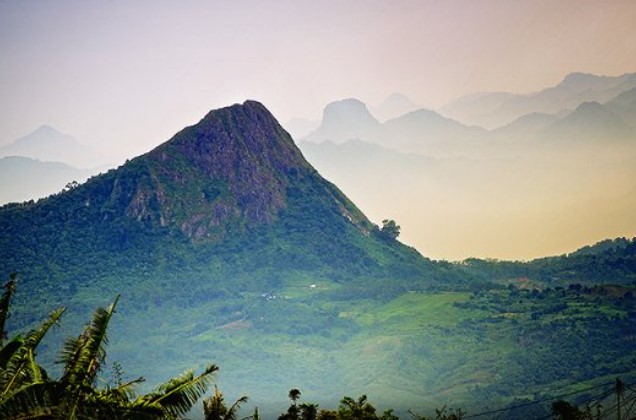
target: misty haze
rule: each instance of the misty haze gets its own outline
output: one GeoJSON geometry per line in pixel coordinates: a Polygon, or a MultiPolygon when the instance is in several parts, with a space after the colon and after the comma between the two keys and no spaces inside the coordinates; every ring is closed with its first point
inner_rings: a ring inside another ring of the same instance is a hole
{"type": "Polygon", "coordinates": [[[0,276],[0,419],[306,419],[333,420],[594,419],[633,418],[636,402],[636,52],[636,3],[629,1],[473,1],[265,2],[111,2],[103,4],[77,1],[36,2],[0,1],[0,276]]]}

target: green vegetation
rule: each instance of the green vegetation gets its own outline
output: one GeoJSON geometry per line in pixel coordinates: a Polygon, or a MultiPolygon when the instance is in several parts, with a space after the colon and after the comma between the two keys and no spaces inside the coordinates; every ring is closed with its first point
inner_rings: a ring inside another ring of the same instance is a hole
{"type": "MultiPolygon", "coordinates": [[[[509,418],[544,416],[551,397],[564,394],[576,394],[575,404],[591,395],[585,392],[619,375],[632,382],[636,377],[633,337],[625,331],[636,331],[635,286],[582,286],[576,283],[567,288],[524,288],[510,283],[507,287],[469,292],[406,292],[382,302],[367,298],[345,301],[327,298],[332,294],[338,296],[343,284],[320,292],[311,287],[289,286],[294,298],[274,293],[229,300],[227,311],[240,319],[228,318],[215,327],[202,330],[185,322],[180,329],[161,321],[161,333],[151,339],[143,349],[153,356],[147,359],[130,357],[127,348],[138,353],[138,347],[112,345],[117,361],[152,372],[156,363],[172,370],[184,361],[211,356],[202,350],[209,346],[232,374],[223,381],[233,390],[240,388],[249,393],[268,419],[275,409],[264,402],[273,399],[263,388],[280,391],[280,385],[291,382],[301,383],[327,407],[336,405],[335,395],[359,391],[360,399],[342,398],[338,410],[326,410],[313,403],[297,403],[301,393],[289,392],[293,404],[281,418],[347,419],[352,418],[386,419],[407,418],[409,409],[415,419],[429,418],[416,413],[429,412],[450,402],[470,412],[521,406],[509,418]],[[188,342],[188,352],[158,352],[185,338],[188,342]],[[377,414],[366,398],[367,393],[382,406],[398,409],[377,414]],[[239,300],[253,301],[254,305],[239,305],[239,300]],[[346,412],[355,412],[364,417],[352,417],[346,412]],[[321,325],[315,318],[332,322],[321,325]]],[[[140,380],[124,381],[120,372],[104,386],[97,386],[96,373],[104,364],[105,329],[110,323],[116,302],[107,309],[99,309],[83,334],[65,344],[61,379],[52,379],[33,358],[44,337],[55,333],[51,328],[63,312],[56,310],[46,322],[23,338],[16,336],[0,350],[0,354],[16,354],[3,373],[22,365],[25,373],[13,376],[21,378],[7,395],[6,408],[20,400],[11,393],[42,380],[69,398],[57,397],[45,407],[53,413],[62,404],[93,410],[133,410],[138,418],[149,403],[163,396],[172,381],[138,398],[130,391],[140,380]],[[86,383],[76,391],[70,383],[86,383]]],[[[227,406],[218,388],[204,403],[206,418],[234,419],[246,396],[227,406]]],[[[0,320],[5,320],[16,281],[12,278],[0,303],[0,320]]],[[[461,419],[464,411],[442,410],[431,418],[461,419]]],[[[188,382],[202,380],[217,369],[208,367],[201,378],[190,374],[177,380],[188,382]]],[[[189,408],[202,393],[203,386],[186,401],[189,408]]],[[[124,336],[140,331],[120,323],[124,336]]],[[[154,415],[168,416],[176,413],[154,409],[154,415]]],[[[15,412],[8,408],[4,415],[10,418],[15,412]]],[[[20,404],[14,410],[25,410],[20,404]]],[[[135,321],[141,320],[133,311],[135,321]]]]}
{"type": "Polygon", "coordinates": [[[593,284],[616,284],[631,285],[636,284],[636,239],[617,238],[613,240],[605,240],[591,246],[587,246],[567,255],[537,259],[526,263],[506,261],[469,259],[461,264],[469,272],[491,280],[500,280],[526,278],[545,283],[551,286],[567,286],[572,283],[593,284]]]}
{"type": "MultiPolygon", "coordinates": [[[[506,406],[593,387],[619,375],[629,381],[636,372],[635,332],[634,290],[636,241],[624,240],[564,256],[525,263],[473,260],[458,264],[431,261],[396,240],[400,227],[388,219],[381,228],[373,225],[336,187],[323,179],[304,159],[292,140],[260,104],[249,103],[210,113],[198,124],[183,130],[170,141],[112,171],[42,201],[0,207],[0,272],[20,271],[9,332],[42,330],[41,314],[65,305],[64,323],[37,339],[38,363],[62,390],[78,376],[68,369],[75,347],[66,346],[65,363],[56,365],[57,351],[74,331],[79,330],[95,307],[107,307],[106,297],[122,294],[112,326],[109,356],[125,366],[142,367],[150,385],[138,385],[145,395],[160,395],[166,388],[152,389],[166,377],[207,360],[215,360],[230,376],[222,377],[228,395],[248,394],[267,419],[279,414],[290,383],[328,407],[338,406],[342,395],[366,395],[380,407],[393,407],[401,417],[409,410],[426,413],[449,402],[468,411],[506,406]]],[[[73,400],[103,401],[93,373],[82,380],[86,394],[72,392],[73,400]]],[[[99,311],[99,323],[85,331],[89,336],[111,322],[112,309],[99,311]]],[[[30,335],[8,348],[20,348],[40,335],[30,335]]],[[[102,347],[91,344],[91,353],[102,359],[102,347]]],[[[28,381],[35,380],[41,370],[32,369],[28,381]]],[[[122,401],[129,405],[138,400],[132,396],[122,401]]],[[[82,335],[72,346],[83,347],[82,335]]],[[[214,403],[221,407],[220,393],[214,403]]]]}
{"type": "MultiPolygon", "coordinates": [[[[58,379],[54,379],[35,361],[35,354],[42,339],[61,316],[65,309],[53,311],[49,319],[24,337],[17,335],[6,344],[0,339],[0,418],[7,419],[41,418],[46,419],[164,419],[175,418],[188,412],[192,406],[206,390],[217,367],[211,364],[199,375],[195,377],[192,370],[179,377],[171,379],[146,395],[136,396],[134,387],[144,380],[140,378],[124,383],[119,376],[115,384],[108,383],[105,387],[98,387],[98,375],[106,358],[107,329],[117,305],[118,298],[106,309],[98,307],[91,321],[77,338],[66,340],[59,362],[63,365],[63,375],[58,379]]],[[[6,290],[0,300],[0,330],[4,331],[4,325],[9,313],[9,303],[15,289],[14,277],[5,286],[6,290]]]]}

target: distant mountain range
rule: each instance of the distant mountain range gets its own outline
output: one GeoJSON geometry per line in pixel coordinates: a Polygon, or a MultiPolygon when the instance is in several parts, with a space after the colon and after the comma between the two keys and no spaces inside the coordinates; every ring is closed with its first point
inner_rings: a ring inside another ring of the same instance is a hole
{"type": "Polygon", "coordinates": [[[113,166],[113,158],[104,155],[91,148],[84,145],[71,135],[61,133],[51,126],[43,125],[31,133],[16,140],[0,149],[0,204],[25,201],[42,198],[60,191],[70,182],[83,182],[90,177],[108,169],[113,166]]]}
{"type": "MultiPolygon", "coordinates": [[[[636,126],[636,88],[631,88],[604,102],[572,102],[575,109],[555,114],[536,112],[524,115],[507,125],[490,131],[465,125],[429,109],[420,109],[383,122],[375,108],[355,99],[337,101],[327,107],[319,127],[298,143],[301,149],[320,172],[354,198],[377,223],[387,217],[394,217],[404,226],[403,239],[432,256],[457,259],[473,256],[498,256],[504,258],[517,258],[522,255],[537,256],[558,252],[604,238],[633,232],[629,214],[636,208],[629,196],[636,187],[633,161],[636,126]],[[548,226],[554,236],[546,238],[531,234],[548,226]],[[573,213],[577,216],[559,221],[554,214],[573,213]],[[512,246],[510,238],[510,234],[520,244],[512,246]],[[511,226],[508,230],[499,229],[501,223],[511,226]],[[521,208],[530,211],[523,219],[521,208]]],[[[0,203],[38,198],[61,190],[69,181],[80,181],[105,169],[99,167],[90,172],[61,170],[59,166],[23,160],[12,160],[10,173],[5,159],[0,166],[6,185],[0,203]],[[16,176],[25,178],[13,183],[16,176]]],[[[572,75],[562,85],[575,85],[577,91],[591,90],[615,93],[631,85],[631,75],[614,78],[583,77],[585,83],[577,82],[578,76],[572,75]]],[[[394,104],[393,110],[408,109],[414,103],[403,95],[395,94],[385,102],[394,104]]],[[[69,141],[70,146],[58,150],[74,150],[78,143],[69,141]]],[[[45,156],[43,149],[33,155],[45,156]]]]}
{"type": "MultiPolygon", "coordinates": [[[[636,89],[631,88],[632,75],[610,78],[570,75],[558,89],[546,90],[554,95],[568,87],[569,91],[598,93],[596,97],[614,95],[603,102],[569,100],[573,110],[552,114],[546,109],[520,116],[508,125],[492,130],[466,125],[428,109],[420,109],[382,123],[375,119],[363,102],[352,99],[335,102],[329,105],[319,128],[298,143],[312,164],[358,202],[375,221],[391,215],[405,226],[404,240],[428,254],[461,259],[475,254],[513,258],[517,255],[543,256],[548,248],[554,253],[610,236],[636,233],[630,214],[636,212],[636,200],[631,198],[636,186],[636,89]],[[344,124],[335,115],[347,115],[351,124],[344,124]],[[551,236],[537,236],[538,231],[552,232],[551,236]]],[[[510,95],[494,95],[489,99],[505,97],[510,95]]]]}
{"type": "Polygon", "coordinates": [[[326,106],[321,124],[316,130],[300,140],[318,142],[327,140],[339,143],[353,139],[375,143],[398,151],[440,158],[487,158],[527,154],[530,148],[556,142],[572,147],[583,145],[603,145],[608,141],[613,142],[634,143],[636,138],[635,117],[636,75],[626,75],[614,78],[572,74],[556,87],[547,89],[531,96],[524,96],[505,94],[486,94],[485,105],[478,103],[482,95],[468,97],[457,102],[462,104],[469,103],[480,109],[498,108],[514,116],[498,124],[499,128],[487,131],[469,118],[460,118],[459,112],[448,112],[448,108],[442,108],[442,114],[428,109],[419,109],[381,123],[373,116],[364,103],[352,98],[331,103],[326,106]],[[520,106],[527,100],[530,105],[520,106]]]}
{"type": "Polygon", "coordinates": [[[0,196],[0,204],[15,202],[21,202],[44,197],[61,191],[66,185],[75,181],[81,183],[96,173],[98,169],[83,170],[58,162],[43,162],[30,158],[13,156],[0,158],[0,196]]]}
{"type": "Polygon", "coordinates": [[[531,94],[491,93],[483,93],[464,96],[439,109],[442,114],[468,125],[476,125],[489,129],[497,128],[513,122],[517,118],[533,113],[543,113],[560,115],[575,110],[581,103],[594,101],[601,103],[607,102],[622,93],[636,87],[636,73],[612,77],[580,73],[573,73],[566,76],[562,82],[555,86],[531,94]]]}
{"type": "Polygon", "coordinates": [[[93,149],[80,143],[78,140],[70,135],[61,133],[51,126],[43,125],[34,131],[18,139],[7,145],[0,148],[0,157],[15,156],[21,156],[48,162],[58,162],[84,169],[99,167],[112,163],[112,159],[93,149]]]}

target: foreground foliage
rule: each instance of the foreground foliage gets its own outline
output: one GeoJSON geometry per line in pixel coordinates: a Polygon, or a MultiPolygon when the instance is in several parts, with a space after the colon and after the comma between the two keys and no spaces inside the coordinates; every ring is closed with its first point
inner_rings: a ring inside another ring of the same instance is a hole
{"type": "Polygon", "coordinates": [[[0,302],[0,329],[2,336],[0,343],[0,418],[7,419],[43,418],[52,419],[154,419],[173,418],[186,414],[206,390],[218,368],[211,364],[200,374],[195,376],[193,372],[189,371],[178,377],[169,380],[148,394],[136,396],[134,387],[144,380],[139,378],[132,381],[102,388],[97,386],[97,379],[106,357],[107,329],[116,307],[118,298],[107,308],[97,308],[91,321],[80,335],[66,342],[59,361],[63,366],[63,375],[58,379],[50,378],[44,369],[36,363],[35,354],[38,345],[47,332],[60,318],[65,309],[55,310],[37,329],[28,333],[24,338],[19,334],[4,344],[4,329],[9,309],[9,303],[15,288],[15,278],[13,277],[5,286],[5,291],[0,302]]]}

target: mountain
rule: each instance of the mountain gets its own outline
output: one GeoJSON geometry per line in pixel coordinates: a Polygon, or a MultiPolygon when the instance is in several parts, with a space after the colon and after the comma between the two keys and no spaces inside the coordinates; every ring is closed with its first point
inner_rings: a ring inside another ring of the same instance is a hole
{"type": "Polygon", "coordinates": [[[89,147],[82,144],[75,138],[67,134],[63,134],[52,127],[47,125],[43,125],[34,131],[22,137],[7,145],[0,148],[0,156],[20,156],[50,162],[59,162],[80,168],[91,168],[106,165],[111,163],[110,158],[89,147]]]}
{"type": "Polygon", "coordinates": [[[630,125],[634,129],[636,129],[636,88],[621,93],[621,94],[604,104],[609,111],[618,116],[626,123],[630,125]]]}
{"type": "Polygon", "coordinates": [[[491,129],[503,126],[526,114],[537,113],[555,114],[574,110],[584,102],[607,102],[621,93],[636,87],[636,73],[626,74],[619,76],[613,77],[579,73],[568,74],[558,85],[534,93],[526,94],[488,93],[467,96],[459,99],[441,108],[440,112],[444,115],[470,125],[476,125],[491,129]]]}
{"type": "Polygon", "coordinates": [[[466,95],[459,98],[440,108],[439,111],[442,115],[455,119],[469,125],[475,125],[490,129],[496,128],[505,123],[498,117],[497,113],[507,101],[515,97],[515,94],[504,92],[484,92],[466,95]]]}
{"type": "MultiPolygon", "coordinates": [[[[322,178],[304,158],[289,136],[263,106],[254,102],[213,111],[196,125],[186,128],[156,149],[69,191],[32,204],[5,206],[0,213],[4,228],[23,226],[23,246],[3,247],[4,271],[23,270],[26,265],[18,263],[28,249],[47,238],[64,248],[68,246],[68,254],[58,252],[42,254],[43,258],[79,266],[83,263],[77,259],[80,238],[68,238],[73,233],[81,234],[86,246],[117,254],[130,252],[131,241],[141,241],[151,235],[156,239],[144,245],[151,248],[161,242],[172,241],[184,246],[225,246],[227,241],[242,241],[251,235],[257,235],[277,247],[277,252],[295,254],[295,241],[305,241],[307,236],[313,236],[311,243],[304,243],[299,255],[292,258],[296,269],[319,266],[330,267],[337,262],[356,265],[365,262],[381,271],[392,264],[404,265],[400,251],[410,255],[408,261],[418,267],[426,266],[426,260],[397,242],[388,244],[375,235],[377,228],[333,185],[322,178]],[[341,230],[343,241],[331,237],[326,244],[319,239],[341,230]],[[380,251],[368,252],[367,247],[391,250],[386,256],[380,251]],[[362,259],[342,259],[352,251],[362,259]],[[38,223],[32,223],[35,217],[41,217],[38,223]],[[84,231],[89,224],[90,234],[84,231]]],[[[111,268],[104,265],[102,274],[119,267],[116,262],[111,268]]],[[[3,229],[2,240],[10,240],[10,235],[3,229]]]]}
{"type": "MultiPolygon", "coordinates": [[[[576,270],[555,260],[534,266],[496,261],[451,263],[430,260],[395,239],[399,229],[378,228],[335,186],[323,178],[306,160],[289,135],[260,103],[251,101],[210,112],[198,123],[182,130],[169,141],[119,167],[40,201],[0,207],[0,267],[4,273],[19,272],[9,334],[35,326],[54,307],[67,306],[60,328],[53,330],[39,348],[38,359],[55,375],[57,353],[66,337],[80,328],[95,307],[105,305],[121,294],[109,335],[108,359],[101,367],[105,384],[113,361],[124,367],[124,381],[145,372],[149,387],[186,368],[213,362],[222,367],[218,382],[225,395],[248,395],[265,418],[277,418],[292,387],[301,389],[304,401],[318,401],[323,408],[337,407],[340,397],[366,395],[381,409],[393,407],[404,418],[409,410],[427,413],[448,403],[471,410],[505,406],[516,398],[534,396],[540,399],[601,385],[619,376],[632,383],[635,345],[631,332],[635,327],[632,245],[603,262],[610,275],[598,274],[594,258],[576,260],[576,270]],[[585,284],[577,290],[545,273],[566,274],[568,283],[585,284]],[[620,285],[608,286],[618,274],[620,285]]],[[[438,212],[455,211],[453,223],[436,223],[422,207],[414,210],[420,221],[447,233],[459,230],[465,242],[476,236],[460,223],[473,212],[491,221],[493,214],[483,203],[502,205],[496,194],[506,197],[511,208],[526,207],[544,167],[515,165],[516,172],[496,172],[492,179],[505,178],[513,188],[497,192],[486,179],[458,174],[468,160],[459,158],[441,166],[438,160],[389,151],[377,145],[357,141],[328,144],[336,154],[365,152],[371,162],[386,163],[408,175],[422,165],[434,176],[425,187],[403,195],[401,204],[416,196],[438,212]],[[437,188],[459,195],[468,194],[468,206],[456,206],[454,200],[431,200],[427,193],[439,181],[446,181],[437,188]],[[468,179],[472,182],[461,191],[454,190],[468,179]]],[[[397,193],[388,187],[378,190],[378,197],[389,203],[397,193]]],[[[561,179],[548,171],[543,176],[551,182],[561,179]]],[[[501,235],[500,231],[486,226],[488,236],[501,235]]],[[[563,223],[558,217],[549,228],[563,223]]],[[[529,223],[527,210],[522,222],[529,223]]]]}
{"type": "Polygon", "coordinates": [[[614,113],[608,107],[597,102],[584,102],[576,108],[573,112],[553,123],[540,132],[541,137],[561,142],[568,141],[574,142],[579,145],[583,145],[586,143],[605,143],[623,140],[632,140],[636,139],[636,131],[614,113]]]}
{"type": "Polygon", "coordinates": [[[453,157],[460,156],[475,150],[483,149],[483,144],[478,140],[487,132],[479,127],[468,127],[456,121],[445,117],[434,111],[426,109],[418,109],[384,123],[383,133],[373,139],[377,143],[400,151],[438,157],[453,157]]]}
{"type": "Polygon", "coordinates": [[[364,103],[355,99],[348,99],[343,101],[333,102],[327,105],[324,110],[322,123],[317,130],[300,140],[317,142],[328,141],[339,143],[354,139],[372,143],[404,153],[412,153],[435,157],[455,157],[464,155],[472,151],[485,151],[484,146],[479,140],[486,131],[478,127],[468,127],[456,121],[442,116],[434,111],[423,108],[412,111],[400,116],[381,123],[376,120],[371,114],[364,103]]]}
{"type": "Polygon", "coordinates": [[[372,108],[372,112],[379,120],[384,121],[395,118],[413,111],[419,108],[421,108],[405,95],[400,93],[394,93],[389,96],[379,105],[372,108]]]}
{"type": "Polygon", "coordinates": [[[95,174],[98,170],[83,170],[58,162],[42,162],[34,159],[23,157],[2,157],[0,161],[0,204],[12,202],[19,202],[41,198],[60,191],[68,184],[74,181],[82,183],[90,176],[95,174]]]}
{"type": "Polygon", "coordinates": [[[210,360],[225,367],[227,392],[248,392],[257,400],[284,399],[291,383],[313,388],[330,395],[347,391],[349,370],[343,368],[345,361],[353,358],[357,347],[351,342],[335,361],[330,349],[348,342],[360,329],[346,312],[352,301],[386,300],[409,291],[466,287],[470,277],[450,266],[433,263],[372,224],[340,190],[323,178],[305,159],[288,134],[261,104],[250,101],[211,112],[195,125],[186,128],[155,149],[85,183],[34,203],[12,204],[0,208],[0,272],[19,272],[20,285],[12,318],[14,328],[27,328],[53,307],[68,306],[58,341],[80,325],[94,307],[122,294],[118,323],[109,355],[127,366],[152,366],[147,377],[152,384],[175,370],[210,360]],[[339,373],[306,369],[303,360],[308,355],[339,373]]]}
{"type": "Polygon", "coordinates": [[[521,139],[531,138],[537,135],[541,131],[546,128],[559,119],[557,115],[541,113],[529,113],[518,118],[509,124],[494,130],[492,130],[493,135],[506,139],[512,139],[512,141],[517,141],[521,139]]]}
{"type": "Polygon", "coordinates": [[[300,141],[299,145],[311,163],[365,209],[368,216],[377,221],[389,216],[396,219],[404,228],[402,239],[427,255],[436,258],[463,259],[477,256],[510,259],[537,257],[550,253],[555,254],[601,238],[635,233],[631,215],[636,209],[633,192],[636,184],[636,132],[632,126],[636,112],[636,89],[630,89],[604,103],[592,102],[582,104],[572,111],[556,114],[533,113],[524,115],[505,127],[490,131],[466,126],[430,110],[421,109],[383,123],[360,139],[337,143],[326,140],[320,143],[300,141]]]}
{"type": "Polygon", "coordinates": [[[526,262],[516,262],[470,259],[464,261],[464,265],[472,272],[479,272],[490,280],[500,279],[520,278],[524,277],[543,284],[543,286],[564,287],[574,284],[580,290],[581,284],[587,285],[632,286],[636,273],[636,237],[630,239],[624,238],[602,240],[592,245],[588,245],[568,254],[557,256],[541,258],[526,262]]]}
{"type": "Polygon", "coordinates": [[[324,108],[322,120],[319,127],[303,139],[313,141],[330,140],[336,142],[342,142],[351,139],[364,137],[369,133],[379,128],[380,124],[370,112],[364,103],[354,98],[350,98],[330,103],[324,108]]]}

